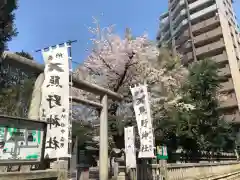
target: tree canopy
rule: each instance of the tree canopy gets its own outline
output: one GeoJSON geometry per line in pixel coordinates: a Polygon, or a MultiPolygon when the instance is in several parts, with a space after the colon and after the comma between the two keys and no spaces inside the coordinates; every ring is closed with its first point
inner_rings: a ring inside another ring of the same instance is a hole
{"type": "Polygon", "coordinates": [[[2,0],[0,3],[0,54],[5,50],[7,46],[7,42],[9,42],[12,38],[13,37],[17,35],[17,31],[14,25],[14,21],[15,17],[14,12],[17,8],[17,0],[6,0],[8,1],[2,0]]]}
{"type": "MultiPolygon", "coordinates": [[[[173,57],[171,52],[165,48],[157,48],[156,44],[148,39],[146,35],[133,38],[128,28],[126,31],[126,36],[122,38],[114,32],[112,27],[105,28],[101,29],[97,21],[95,21],[96,28],[89,28],[93,35],[93,47],[89,54],[88,58],[79,66],[75,72],[81,78],[107,88],[124,96],[124,100],[119,103],[109,100],[109,117],[110,137],[112,137],[116,147],[120,149],[124,147],[123,128],[129,125],[136,125],[135,117],[132,105],[132,99],[129,87],[137,84],[146,82],[148,85],[148,90],[150,94],[151,110],[156,139],[156,144],[164,144],[168,146],[169,151],[175,152],[177,149],[181,148],[188,152],[193,154],[202,151],[233,151],[235,138],[231,126],[225,122],[218,110],[219,104],[218,100],[219,96],[218,90],[220,81],[217,64],[214,61],[207,59],[195,62],[187,68],[182,65],[179,57],[173,57]]],[[[90,121],[98,119],[99,111],[89,110],[76,106],[74,110],[75,115],[81,120],[90,121]]],[[[99,97],[74,89],[72,94],[93,100],[99,100],[99,97]]]]}
{"type": "MultiPolygon", "coordinates": [[[[167,57],[172,55],[166,50],[157,48],[155,43],[150,41],[146,35],[133,38],[131,38],[130,30],[128,29],[124,38],[122,38],[114,32],[112,27],[105,28],[101,29],[97,21],[95,20],[96,28],[89,28],[95,37],[92,40],[93,44],[93,48],[90,52],[90,54],[83,64],[74,72],[79,75],[79,77],[107,88],[124,96],[124,100],[122,102],[118,103],[110,101],[109,108],[109,116],[112,123],[110,127],[117,127],[111,133],[118,148],[124,148],[123,133],[123,127],[128,123],[135,123],[135,119],[132,104],[132,99],[129,87],[139,83],[144,83],[144,81],[149,85],[149,89],[151,96],[151,103],[154,117],[162,117],[162,109],[166,108],[175,104],[180,97],[179,90],[187,74],[187,70],[182,66],[177,57],[167,57]]],[[[74,94],[77,96],[82,96],[89,99],[97,100],[96,97],[78,90],[74,90],[74,94]]],[[[81,116],[86,113],[85,108],[82,112],[79,108],[76,112],[81,116]]],[[[98,111],[90,118],[98,116],[98,111]]]]}
{"type": "Polygon", "coordinates": [[[170,148],[174,149],[181,148],[188,152],[196,153],[200,151],[211,151],[215,152],[224,151],[229,151],[233,152],[234,146],[234,141],[235,137],[232,130],[231,125],[224,120],[219,112],[218,91],[220,84],[220,78],[218,75],[218,68],[216,63],[209,59],[205,59],[198,62],[194,62],[189,68],[189,74],[186,83],[181,87],[182,101],[193,106],[194,108],[187,111],[181,108],[175,108],[169,109],[166,113],[165,119],[162,120],[159,126],[160,127],[159,131],[161,132],[156,139],[167,144],[170,148]]]}
{"type": "MultiPolygon", "coordinates": [[[[0,93],[0,113],[3,114],[20,117],[27,117],[28,108],[31,100],[31,96],[30,96],[33,90],[34,84],[35,79],[36,81],[36,74],[23,71],[23,70],[17,67],[11,66],[4,62],[1,65],[1,78],[0,82],[1,86],[0,93]]],[[[20,55],[29,59],[33,59],[33,58],[30,54],[23,51],[19,52],[16,52],[16,54],[20,55]]]]}
{"type": "Polygon", "coordinates": [[[34,59],[31,54],[28,53],[22,50],[21,52],[17,52],[15,53],[30,60],[33,60],[34,59]]]}

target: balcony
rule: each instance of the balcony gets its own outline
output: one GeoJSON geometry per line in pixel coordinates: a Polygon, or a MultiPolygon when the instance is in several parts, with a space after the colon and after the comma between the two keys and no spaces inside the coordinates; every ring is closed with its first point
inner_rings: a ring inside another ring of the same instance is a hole
{"type": "MultiPolygon", "coordinates": [[[[218,17],[210,17],[210,18],[203,21],[201,21],[196,24],[192,25],[192,30],[194,35],[197,36],[201,34],[212,30],[220,26],[220,21],[218,17]]],[[[184,30],[187,31],[189,30],[184,30]]]]}
{"type": "Polygon", "coordinates": [[[208,7],[214,3],[214,1],[212,0],[198,0],[194,2],[190,4],[189,3],[189,7],[190,11],[194,10],[197,11],[195,10],[200,11],[201,11],[201,9],[205,8],[203,7],[208,7]]]}
{"type": "Polygon", "coordinates": [[[220,64],[224,63],[227,63],[228,61],[228,60],[227,56],[226,51],[223,51],[222,53],[211,57],[212,60],[218,63],[222,63],[220,64]]]}
{"type": "Polygon", "coordinates": [[[213,5],[208,7],[202,10],[195,13],[190,16],[191,20],[192,20],[205,16],[205,15],[217,10],[217,8],[216,4],[213,5]]]}
{"type": "Polygon", "coordinates": [[[174,31],[173,34],[176,34],[180,31],[182,31],[180,30],[188,24],[188,22],[185,18],[177,27],[174,31]]]}
{"type": "Polygon", "coordinates": [[[191,51],[192,49],[192,45],[191,41],[187,41],[183,43],[177,47],[177,49],[180,53],[185,54],[187,52],[191,51]]]}
{"type": "Polygon", "coordinates": [[[215,41],[221,37],[222,37],[222,30],[220,26],[217,28],[212,30],[205,33],[199,35],[195,37],[194,36],[194,41],[195,45],[199,47],[199,46],[203,46],[205,44],[210,44],[208,43],[213,42],[215,41]]]}
{"type": "Polygon", "coordinates": [[[179,3],[179,0],[174,0],[170,2],[170,6],[174,8],[178,5],[176,4],[179,3]]]}
{"type": "Polygon", "coordinates": [[[239,44],[240,47],[240,38],[239,34],[236,34],[237,43],[239,44]]]}
{"type": "MultiPolygon", "coordinates": [[[[212,19],[212,13],[217,10],[217,6],[215,5],[213,5],[209,7],[204,9],[201,11],[195,13],[190,16],[191,20],[192,21],[196,21],[200,19],[201,17],[205,17],[205,18],[209,16],[209,19],[212,19]]],[[[184,26],[185,28],[188,22],[188,19],[186,18],[187,19],[183,19],[179,24],[175,24],[175,26],[178,26],[174,29],[174,33],[172,34],[177,34],[180,30],[181,32],[184,26]]],[[[207,24],[204,27],[203,24],[199,23],[195,25],[197,25],[198,26],[193,25],[193,30],[198,31],[200,30],[198,29],[205,29],[205,28],[207,24]]],[[[217,17],[215,21],[217,20],[219,24],[219,21],[217,17]]],[[[213,23],[215,22],[210,22],[213,23]]],[[[207,23],[206,21],[205,23],[207,23]]],[[[208,22],[209,24],[209,21],[208,22]]]]}
{"type": "Polygon", "coordinates": [[[196,52],[197,56],[206,56],[204,55],[208,56],[208,55],[213,53],[214,51],[218,51],[225,48],[225,44],[223,39],[222,38],[218,41],[213,43],[197,48],[196,47],[196,52]]]}
{"type": "Polygon", "coordinates": [[[179,24],[180,23],[181,23],[183,19],[187,19],[187,10],[186,9],[182,9],[174,20],[173,22],[174,26],[174,28],[178,26],[179,24]]]}
{"type": "MultiPolygon", "coordinates": [[[[218,41],[213,43],[197,48],[196,49],[196,54],[199,59],[203,59],[209,57],[209,58],[213,57],[217,54],[221,53],[225,49],[225,45],[223,40],[222,38],[218,41]]],[[[188,60],[189,61],[193,60],[193,54],[194,53],[190,52],[186,54],[186,57],[188,60]]],[[[222,59],[224,60],[224,56],[222,59]]]]}
{"type": "Polygon", "coordinates": [[[230,123],[236,123],[234,122],[239,123],[240,121],[240,115],[238,109],[237,110],[231,113],[224,114],[223,116],[225,121],[229,122],[230,123]]]}
{"type": "Polygon", "coordinates": [[[182,9],[184,4],[185,4],[184,0],[180,0],[180,1],[173,11],[171,13],[172,18],[175,19],[175,18],[179,13],[182,9]]]}
{"type": "Polygon", "coordinates": [[[168,12],[164,12],[164,13],[160,15],[159,20],[160,18],[160,21],[165,18],[168,17],[169,13],[168,15],[168,12]]]}
{"type": "Polygon", "coordinates": [[[236,43],[235,42],[234,38],[232,38],[232,40],[234,48],[237,48],[238,47],[236,43]]]}
{"type": "Polygon", "coordinates": [[[226,98],[224,100],[220,100],[220,109],[226,109],[230,108],[229,109],[231,108],[238,107],[238,105],[236,97],[235,92],[231,92],[233,93],[228,94],[226,98]]]}
{"type": "Polygon", "coordinates": [[[160,22],[160,23],[164,24],[168,22],[166,21],[169,21],[169,17],[168,16],[166,17],[161,19],[160,22]]]}
{"type": "Polygon", "coordinates": [[[231,77],[231,72],[228,64],[226,64],[224,68],[220,68],[218,74],[218,75],[222,77],[231,77]]]}
{"type": "Polygon", "coordinates": [[[170,24],[169,19],[164,23],[160,22],[160,32],[165,32],[169,31],[170,27],[170,24]]]}
{"type": "Polygon", "coordinates": [[[186,31],[185,31],[177,38],[175,42],[177,46],[181,46],[184,42],[190,39],[189,33],[187,29],[186,31]]]}
{"type": "MultiPolygon", "coordinates": [[[[192,30],[194,35],[197,36],[203,33],[210,31],[219,27],[220,27],[220,22],[218,17],[213,17],[211,18],[210,18],[206,20],[200,22],[196,24],[192,25],[192,30]]],[[[189,30],[187,29],[180,35],[179,36],[179,37],[184,36],[189,36],[189,30]]],[[[239,42],[240,44],[240,39],[239,42]]]]}
{"type": "Polygon", "coordinates": [[[229,78],[228,81],[220,83],[220,88],[219,92],[228,92],[234,90],[234,87],[233,82],[231,78],[229,78]]]}
{"type": "Polygon", "coordinates": [[[240,48],[239,50],[239,47],[236,47],[235,49],[235,53],[238,60],[238,57],[240,57],[239,52],[240,48]]]}
{"type": "Polygon", "coordinates": [[[168,40],[170,37],[170,30],[168,31],[163,34],[162,35],[160,41],[161,42],[168,40]]]}

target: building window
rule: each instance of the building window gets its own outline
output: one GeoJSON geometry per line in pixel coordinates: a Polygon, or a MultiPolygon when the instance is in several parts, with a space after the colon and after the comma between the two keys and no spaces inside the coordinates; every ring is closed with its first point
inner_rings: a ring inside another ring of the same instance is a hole
{"type": "Polygon", "coordinates": [[[226,7],[226,2],[224,1],[223,2],[223,3],[226,7]]]}
{"type": "Polygon", "coordinates": [[[234,16],[231,9],[228,9],[230,14],[233,16],[234,16]]]}

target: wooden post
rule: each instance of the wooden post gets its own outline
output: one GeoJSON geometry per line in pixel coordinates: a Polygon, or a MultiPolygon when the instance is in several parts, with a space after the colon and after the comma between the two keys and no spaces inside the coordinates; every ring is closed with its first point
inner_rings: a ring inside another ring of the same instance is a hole
{"type": "Polygon", "coordinates": [[[108,99],[107,95],[104,95],[101,100],[102,106],[101,112],[100,115],[100,147],[99,158],[100,162],[99,173],[100,180],[108,180],[108,103],[108,99]]]}

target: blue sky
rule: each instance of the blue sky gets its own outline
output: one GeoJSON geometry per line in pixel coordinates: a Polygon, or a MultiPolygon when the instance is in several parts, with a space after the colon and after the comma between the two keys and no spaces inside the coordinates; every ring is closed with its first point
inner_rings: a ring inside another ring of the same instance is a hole
{"type": "MultiPolygon", "coordinates": [[[[118,1],[114,0],[52,0],[19,0],[19,8],[16,12],[16,24],[19,34],[9,44],[9,51],[19,51],[23,50],[33,55],[36,60],[42,63],[41,52],[35,52],[35,50],[69,40],[78,40],[78,42],[72,45],[72,52],[73,60],[79,62],[83,61],[87,54],[85,50],[89,47],[91,34],[88,32],[87,27],[92,25],[92,16],[98,17],[100,20],[101,26],[107,26],[112,24],[116,24],[115,31],[121,35],[123,34],[126,27],[131,27],[133,35],[140,35],[147,31],[150,38],[155,39],[159,24],[158,18],[160,14],[164,12],[167,8],[167,0],[153,0],[149,1],[145,0],[122,0],[118,1]]],[[[238,17],[240,18],[240,0],[236,0],[234,6],[238,17]]]]}

